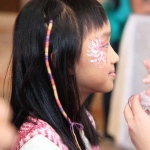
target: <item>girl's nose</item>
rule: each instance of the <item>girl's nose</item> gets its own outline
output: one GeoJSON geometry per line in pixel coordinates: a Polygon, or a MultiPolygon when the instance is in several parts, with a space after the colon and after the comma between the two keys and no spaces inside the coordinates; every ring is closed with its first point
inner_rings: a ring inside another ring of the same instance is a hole
{"type": "Polygon", "coordinates": [[[111,47],[113,52],[112,59],[112,63],[114,63],[114,64],[119,62],[119,57],[117,53],[116,53],[112,47],[111,47]]]}

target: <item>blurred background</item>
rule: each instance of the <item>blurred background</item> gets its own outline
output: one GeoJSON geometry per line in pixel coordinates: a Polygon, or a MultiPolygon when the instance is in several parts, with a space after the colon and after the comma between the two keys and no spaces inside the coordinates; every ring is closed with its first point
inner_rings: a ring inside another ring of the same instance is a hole
{"type": "MultiPolygon", "coordinates": [[[[89,111],[92,113],[96,121],[97,130],[101,133],[102,137],[102,141],[100,144],[102,150],[134,150],[134,146],[132,144],[128,135],[128,131],[126,123],[123,116],[123,111],[124,107],[127,102],[130,95],[137,93],[147,88],[147,87],[143,85],[142,80],[146,75],[146,72],[142,64],[144,59],[150,59],[150,27],[150,2],[147,0],[98,0],[103,6],[109,18],[112,30],[111,44],[114,49],[120,56],[120,61],[116,67],[117,77],[114,88],[113,92],[105,94],[98,93],[90,95],[87,101],[89,111]]],[[[13,26],[16,18],[18,14],[21,9],[29,0],[0,0],[0,98],[4,99],[9,100],[10,96],[11,88],[11,77],[10,73],[11,65],[12,37],[13,33],[13,26]]]]}

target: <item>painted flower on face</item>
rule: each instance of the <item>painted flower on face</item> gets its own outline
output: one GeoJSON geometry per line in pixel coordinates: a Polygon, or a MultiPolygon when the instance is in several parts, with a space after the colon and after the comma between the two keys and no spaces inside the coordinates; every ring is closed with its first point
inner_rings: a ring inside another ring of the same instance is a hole
{"type": "Polygon", "coordinates": [[[89,49],[88,51],[87,49],[87,56],[88,56],[90,57],[89,62],[91,63],[95,63],[97,67],[102,68],[106,65],[106,53],[104,49],[103,50],[104,45],[101,41],[100,38],[96,37],[96,39],[92,40],[90,44],[88,45],[89,49]]]}

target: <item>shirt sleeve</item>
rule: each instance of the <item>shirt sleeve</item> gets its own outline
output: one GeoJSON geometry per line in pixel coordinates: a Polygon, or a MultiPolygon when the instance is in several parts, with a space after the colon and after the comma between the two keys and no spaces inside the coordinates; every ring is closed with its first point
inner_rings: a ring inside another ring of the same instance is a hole
{"type": "Polygon", "coordinates": [[[35,136],[22,146],[20,150],[59,150],[61,149],[57,146],[51,141],[47,138],[42,135],[37,135],[35,136]]]}

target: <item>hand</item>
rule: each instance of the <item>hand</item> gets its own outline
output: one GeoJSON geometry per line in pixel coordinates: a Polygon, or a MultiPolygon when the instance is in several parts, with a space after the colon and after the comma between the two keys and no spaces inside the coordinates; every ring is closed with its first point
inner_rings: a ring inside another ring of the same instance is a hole
{"type": "MultiPolygon", "coordinates": [[[[137,150],[149,150],[150,148],[150,116],[144,112],[140,104],[140,102],[139,95],[134,95],[136,96],[132,96],[129,100],[129,102],[126,106],[124,111],[124,115],[128,125],[129,129],[129,134],[133,143],[137,150]]],[[[146,84],[149,84],[150,82],[150,62],[149,60],[145,60],[144,63],[146,70],[147,68],[148,74],[148,76],[142,81],[146,84]]],[[[150,87],[146,92],[147,95],[150,95],[150,87]]]]}
{"type": "Polygon", "coordinates": [[[148,76],[142,81],[146,84],[149,84],[150,82],[150,60],[144,60],[144,64],[146,69],[147,69],[148,73],[148,76]]]}
{"type": "Polygon", "coordinates": [[[129,129],[129,134],[133,143],[137,150],[150,150],[150,116],[144,112],[140,104],[139,95],[134,95],[136,96],[132,96],[129,100],[131,103],[131,105],[127,104],[124,111],[124,115],[128,125],[129,129]]]}
{"type": "Polygon", "coordinates": [[[15,141],[16,131],[16,127],[15,129],[14,125],[12,125],[11,121],[11,117],[12,115],[11,110],[8,105],[5,105],[7,104],[2,101],[4,100],[0,100],[0,149],[11,149],[12,146],[14,141],[15,141]]]}

